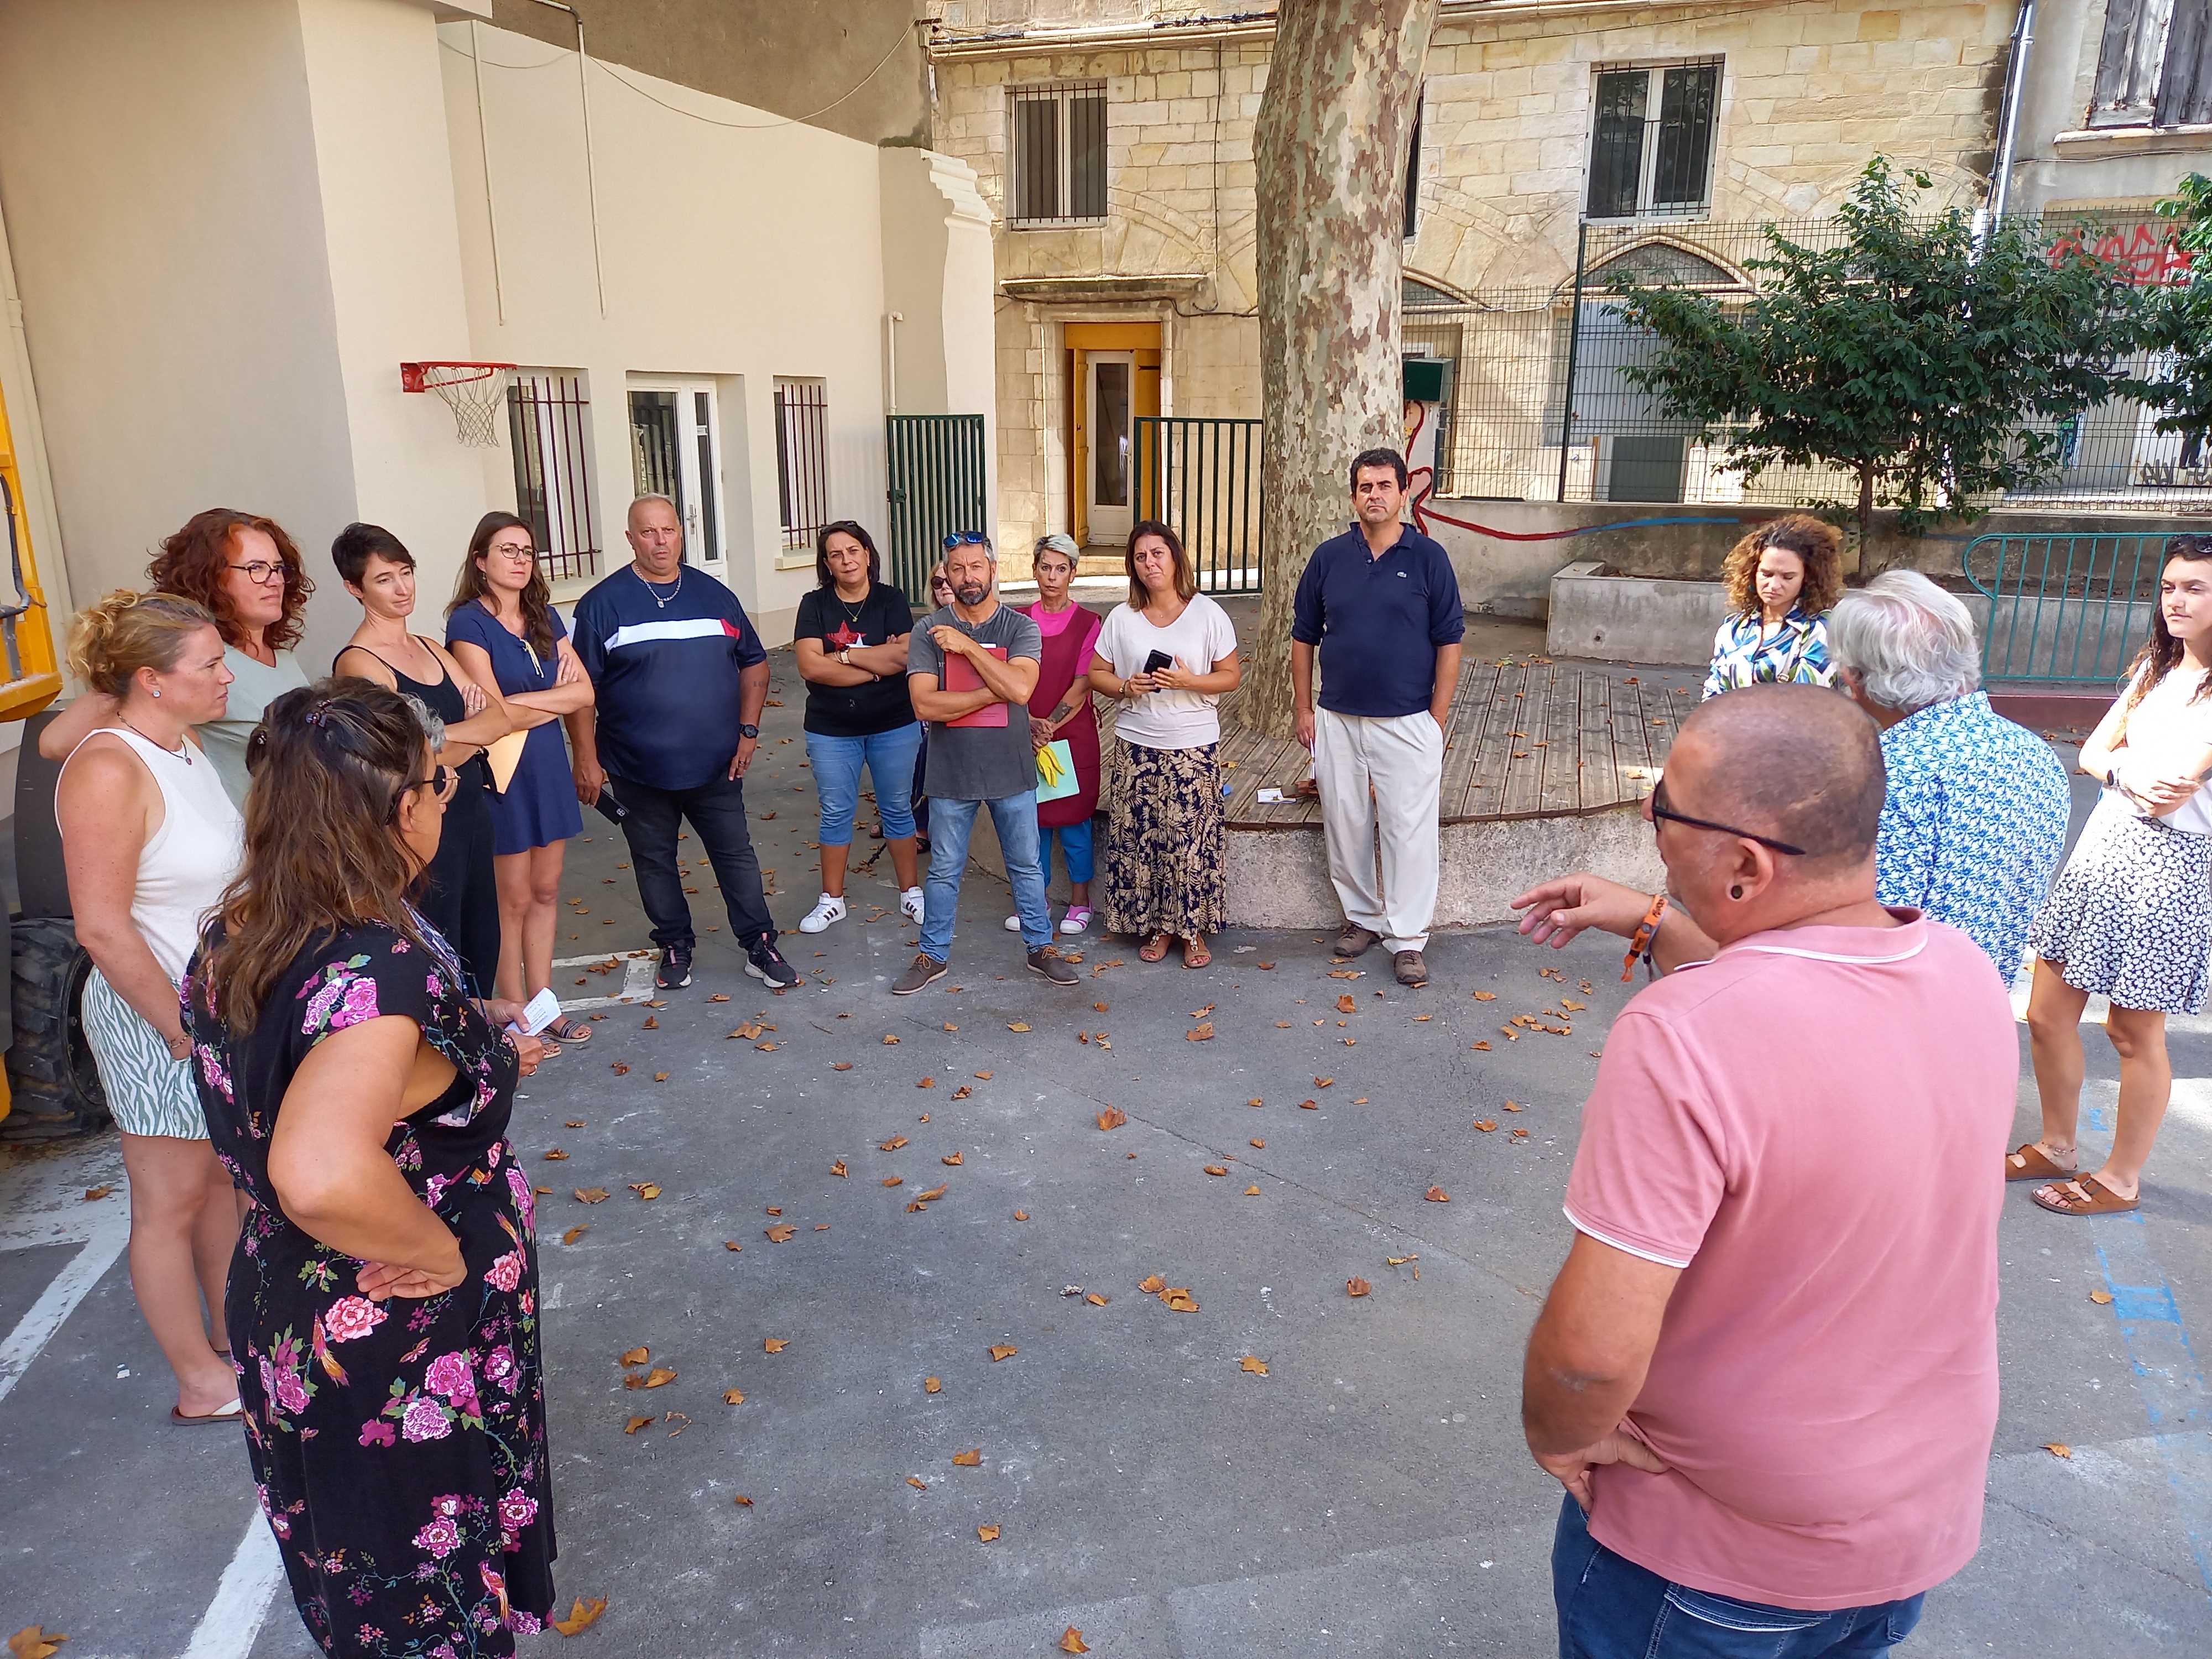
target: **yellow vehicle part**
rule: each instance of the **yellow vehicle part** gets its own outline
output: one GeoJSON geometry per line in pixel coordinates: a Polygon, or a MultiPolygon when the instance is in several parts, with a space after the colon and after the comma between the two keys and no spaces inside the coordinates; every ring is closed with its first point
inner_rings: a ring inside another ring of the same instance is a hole
{"type": "MultiPolygon", "coordinates": [[[[0,574],[0,721],[25,720],[51,704],[64,689],[45,598],[37,576],[17,459],[3,395],[0,395],[0,516],[3,516],[9,565],[0,574]]],[[[4,1069],[0,1067],[0,1119],[7,1115],[13,1103],[4,1069]]]]}

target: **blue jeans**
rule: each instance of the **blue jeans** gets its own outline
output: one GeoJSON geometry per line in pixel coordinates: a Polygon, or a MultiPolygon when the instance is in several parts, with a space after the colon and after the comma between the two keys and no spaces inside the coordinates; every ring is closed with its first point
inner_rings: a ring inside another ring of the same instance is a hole
{"type": "Polygon", "coordinates": [[[1070,884],[1088,884],[1094,876],[1094,819],[1086,817],[1072,825],[1040,828],[1040,868],[1049,883],[1054,837],[1058,836],[1063,861],[1070,884]]]}
{"type": "Polygon", "coordinates": [[[810,762],[816,778],[820,814],[817,841],[823,847],[849,846],[853,838],[861,768],[865,762],[875,785],[877,805],[886,840],[897,841],[911,837],[915,832],[911,790],[923,728],[918,721],[902,727],[856,738],[807,732],[805,739],[810,762]]]}
{"type": "Polygon", "coordinates": [[[1924,1595],[1875,1605],[1821,1612],[1762,1605],[1670,1583],[1594,1540],[1577,1501],[1565,1497],[1552,1554],[1561,1659],[1867,1659],[1883,1654],[1910,1634],[1920,1619],[1924,1595]]]}
{"type": "Polygon", "coordinates": [[[1000,842],[1022,925],[1021,930],[1026,949],[1034,952],[1051,941],[1054,929],[1047,907],[1044,876],[1040,863],[1034,791],[986,801],[930,799],[932,858],[925,885],[925,913],[920,943],[921,951],[940,963],[948,959],[963,875],[968,862],[969,843],[978,809],[988,806],[1000,842]]]}

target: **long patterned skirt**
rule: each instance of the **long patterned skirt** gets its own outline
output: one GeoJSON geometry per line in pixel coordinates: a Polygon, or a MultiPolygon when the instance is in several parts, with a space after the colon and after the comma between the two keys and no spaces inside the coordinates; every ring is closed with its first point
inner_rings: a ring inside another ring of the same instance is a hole
{"type": "Polygon", "coordinates": [[[1217,744],[1173,750],[1152,748],[1117,739],[1111,763],[1115,769],[1106,847],[1102,908],[1106,931],[1146,937],[1163,933],[1185,938],[1219,932],[1225,924],[1224,831],[1217,744]]]}

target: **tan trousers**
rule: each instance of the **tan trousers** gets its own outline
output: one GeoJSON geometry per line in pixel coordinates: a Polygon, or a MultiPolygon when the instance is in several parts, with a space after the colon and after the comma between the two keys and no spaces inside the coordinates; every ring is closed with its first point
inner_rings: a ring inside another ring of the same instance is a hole
{"type": "Polygon", "coordinates": [[[1319,708],[1316,715],[1315,775],[1322,806],[1330,876],[1346,919],[1378,933],[1390,952],[1425,950],[1437,897],[1439,861],[1438,812],[1444,741],[1440,726],[1426,711],[1390,719],[1349,716],[1319,708]]]}

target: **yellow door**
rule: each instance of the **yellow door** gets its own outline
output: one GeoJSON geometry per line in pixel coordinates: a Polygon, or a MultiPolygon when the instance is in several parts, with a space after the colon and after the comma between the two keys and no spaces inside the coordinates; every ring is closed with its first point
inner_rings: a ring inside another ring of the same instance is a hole
{"type": "Polygon", "coordinates": [[[1161,329],[1158,322],[1065,325],[1069,398],[1066,521],[1079,545],[1121,546],[1134,520],[1152,515],[1143,498],[1139,420],[1159,415],[1162,368],[1161,329]]]}

